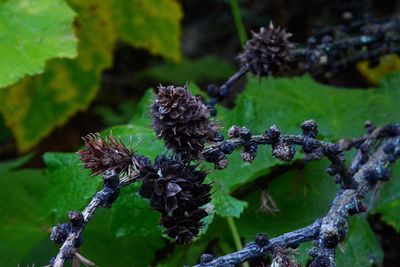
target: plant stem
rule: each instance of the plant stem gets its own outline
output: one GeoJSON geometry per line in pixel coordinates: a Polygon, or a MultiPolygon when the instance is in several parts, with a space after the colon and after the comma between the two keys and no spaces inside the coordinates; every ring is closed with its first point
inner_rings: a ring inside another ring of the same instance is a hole
{"type": "MultiPolygon", "coordinates": [[[[231,217],[227,217],[227,222],[229,226],[233,239],[237,250],[242,250],[243,248],[242,242],[241,242],[239,234],[235,223],[233,218],[231,217]]],[[[241,265],[244,267],[249,267],[249,264],[246,262],[245,262],[241,265]]]]}
{"type": "Polygon", "coordinates": [[[242,45],[246,42],[247,38],[247,36],[243,22],[240,14],[240,10],[239,5],[237,0],[230,0],[230,3],[232,14],[235,24],[240,40],[240,41],[242,45]]]}

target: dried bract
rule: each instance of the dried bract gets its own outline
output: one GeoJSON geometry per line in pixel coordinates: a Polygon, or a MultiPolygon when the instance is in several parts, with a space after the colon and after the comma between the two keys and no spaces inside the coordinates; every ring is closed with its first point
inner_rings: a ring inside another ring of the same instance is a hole
{"type": "Polygon", "coordinates": [[[138,163],[134,157],[134,153],[130,150],[120,141],[115,138],[110,134],[107,138],[103,138],[100,134],[96,133],[97,134],[90,134],[83,138],[85,144],[85,148],[77,152],[84,168],[91,169],[93,175],[97,175],[109,170],[114,170],[119,173],[123,172],[127,172],[131,165],[137,169],[138,163]]]}

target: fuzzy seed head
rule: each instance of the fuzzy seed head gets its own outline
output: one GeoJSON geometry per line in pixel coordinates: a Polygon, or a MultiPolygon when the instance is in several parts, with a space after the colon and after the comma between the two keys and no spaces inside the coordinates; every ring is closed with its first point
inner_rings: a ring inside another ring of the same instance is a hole
{"type": "Polygon", "coordinates": [[[239,59],[242,65],[247,65],[252,73],[259,76],[276,76],[284,72],[289,69],[289,65],[293,61],[293,57],[291,56],[290,51],[294,46],[289,40],[292,35],[291,33],[287,33],[284,29],[275,28],[271,21],[269,28],[261,27],[259,33],[252,32],[253,35],[251,39],[247,41],[244,47],[244,52],[239,55],[239,59]]]}
{"type": "Polygon", "coordinates": [[[290,161],[294,158],[295,153],[295,149],[293,145],[280,141],[272,145],[272,153],[273,157],[283,161],[289,162],[290,161]]]}
{"type": "Polygon", "coordinates": [[[166,147],[174,150],[174,152],[184,157],[183,158],[191,160],[200,158],[203,149],[206,142],[210,141],[216,135],[216,124],[210,120],[210,113],[208,109],[198,97],[193,96],[185,86],[181,87],[167,86],[168,87],[159,86],[157,95],[156,93],[151,107],[151,114],[153,122],[153,128],[159,138],[164,140],[166,147]]]}

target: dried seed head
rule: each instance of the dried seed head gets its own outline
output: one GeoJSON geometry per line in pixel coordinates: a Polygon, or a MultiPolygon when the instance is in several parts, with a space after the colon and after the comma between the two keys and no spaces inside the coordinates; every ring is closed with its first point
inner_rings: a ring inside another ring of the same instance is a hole
{"type": "Polygon", "coordinates": [[[318,126],[316,122],[314,120],[310,119],[310,120],[305,121],[301,124],[301,128],[303,131],[303,135],[304,135],[311,138],[316,138],[316,137],[318,134],[318,126]]]}
{"type": "Polygon", "coordinates": [[[258,146],[256,143],[250,142],[249,144],[244,146],[244,150],[243,151],[240,155],[242,159],[246,162],[251,162],[255,159],[257,154],[258,146]]]}
{"type": "Polygon", "coordinates": [[[71,229],[71,228],[70,224],[65,223],[63,224],[59,224],[53,227],[51,232],[50,239],[51,240],[56,243],[59,244],[61,244],[66,240],[71,229]]]}
{"type": "Polygon", "coordinates": [[[283,161],[287,161],[287,162],[292,160],[295,154],[295,149],[293,145],[280,141],[272,145],[272,156],[283,161]]]}
{"type": "Polygon", "coordinates": [[[170,237],[175,239],[178,244],[185,244],[198,235],[200,229],[203,225],[201,221],[209,213],[202,207],[211,201],[210,195],[211,185],[207,184],[202,184],[207,174],[203,171],[194,170],[196,167],[185,164],[178,160],[171,159],[164,156],[159,156],[156,160],[154,166],[145,166],[140,169],[140,175],[143,181],[139,194],[143,197],[149,199],[151,208],[158,211],[162,214],[161,220],[160,224],[166,228],[165,233],[170,237]]]}
{"type": "Polygon", "coordinates": [[[205,142],[212,140],[216,133],[216,124],[210,120],[210,114],[209,110],[200,99],[192,95],[185,86],[181,87],[167,86],[168,87],[158,86],[158,92],[154,97],[151,107],[151,114],[153,121],[153,127],[158,137],[163,139],[167,148],[173,149],[176,153],[187,159],[191,160],[200,158],[205,142]]]}
{"type": "Polygon", "coordinates": [[[266,136],[272,141],[274,142],[278,140],[280,136],[280,134],[281,134],[279,129],[276,125],[272,125],[270,128],[265,131],[266,136]]]}
{"type": "Polygon", "coordinates": [[[100,134],[96,133],[97,134],[90,134],[83,138],[85,144],[85,148],[77,152],[84,167],[92,170],[92,175],[97,175],[109,170],[114,170],[119,173],[123,172],[127,172],[130,166],[137,168],[138,165],[134,157],[134,153],[124,146],[122,142],[116,139],[110,134],[107,138],[103,138],[100,134]]]}
{"type": "Polygon", "coordinates": [[[293,58],[290,53],[290,50],[295,46],[288,40],[292,35],[291,33],[287,33],[284,29],[277,28],[276,29],[271,21],[268,28],[261,27],[258,33],[253,33],[253,37],[246,42],[243,53],[239,55],[239,59],[243,65],[247,65],[252,73],[259,76],[276,76],[282,73],[289,68],[289,64],[292,62],[293,58]]]}

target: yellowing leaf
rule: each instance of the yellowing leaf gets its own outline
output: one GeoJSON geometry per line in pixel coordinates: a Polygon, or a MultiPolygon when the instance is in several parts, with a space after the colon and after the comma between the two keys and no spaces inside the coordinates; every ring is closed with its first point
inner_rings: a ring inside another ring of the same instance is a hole
{"type": "Polygon", "coordinates": [[[380,58],[380,64],[377,66],[373,68],[369,68],[368,63],[368,61],[364,61],[357,63],[357,68],[360,73],[371,83],[374,84],[378,84],[381,79],[387,74],[393,71],[400,70],[400,59],[396,54],[392,54],[390,55],[384,56],[380,58]]]}
{"type": "Polygon", "coordinates": [[[76,13],[70,8],[64,0],[10,0],[0,4],[0,88],[8,86],[16,82],[25,76],[38,74],[44,71],[46,61],[53,58],[72,58],[76,56],[77,40],[73,33],[72,23],[76,13]]]}
{"type": "Polygon", "coordinates": [[[61,60],[54,60],[49,62],[43,75],[24,79],[15,85],[0,91],[0,98],[4,100],[0,110],[8,127],[10,127],[16,138],[18,147],[22,151],[26,151],[37,143],[55,127],[63,123],[76,112],[85,109],[95,96],[100,84],[101,73],[103,69],[110,66],[112,62],[112,54],[116,37],[113,21],[109,12],[110,7],[106,1],[81,1],[70,1],[72,6],[78,12],[78,19],[76,23],[77,33],[79,40],[78,57],[74,60],[67,59],[61,60]]]}
{"type": "Polygon", "coordinates": [[[180,24],[183,14],[180,4],[175,0],[133,0],[129,1],[125,0],[113,0],[113,10],[114,18],[117,24],[119,35],[123,40],[136,47],[145,49],[156,55],[160,55],[178,62],[181,59],[180,44],[180,24]]]}

